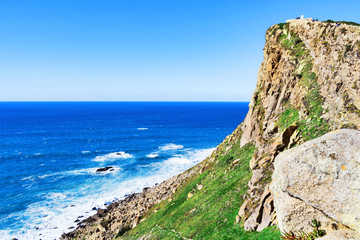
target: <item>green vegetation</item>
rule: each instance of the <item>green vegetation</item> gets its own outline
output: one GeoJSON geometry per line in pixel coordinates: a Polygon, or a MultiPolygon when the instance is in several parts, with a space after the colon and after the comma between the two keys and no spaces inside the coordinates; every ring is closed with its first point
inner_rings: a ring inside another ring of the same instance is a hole
{"type": "Polygon", "coordinates": [[[122,228],[121,228],[117,235],[116,236],[116,237],[120,237],[124,235],[125,233],[131,229],[131,227],[130,226],[126,226],[122,228]]]}
{"type": "Polygon", "coordinates": [[[306,233],[302,232],[296,233],[289,231],[291,232],[284,232],[282,239],[289,240],[314,240],[320,237],[325,236],[325,232],[324,230],[320,230],[320,222],[316,220],[313,220],[311,224],[311,226],[313,229],[314,230],[310,233],[306,233]]]}
{"type": "MultiPolygon", "coordinates": [[[[302,70],[296,75],[300,80],[300,84],[308,90],[306,96],[303,100],[303,103],[306,109],[306,118],[300,119],[299,126],[299,130],[304,140],[310,140],[320,136],[328,132],[330,128],[328,123],[321,117],[324,111],[322,107],[323,99],[320,93],[320,87],[317,82],[317,75],[312,70],[313,66],[311,57],[308,49],[298,36],[290,33],[290,37],[287,35],[281,43],[281,44],[286,50],[290,51],[295,58],[297,63],[297,68],[302,70]]],[[[293,106],[287,105],[283,113],[280,115],[277,123],[280,129],[283,130],[299,120],[298,110],[293,106]]],[[[329,42],[323,41],[322,45],[327,46],[329,42]]]]}
{"type": "MultiPolygon", "coordinates": [[[[251,177],[251,172],[249,168],[249,161],[253,155],[255,148],[252,144],[248,144],[241,148],[238,142],[232,146],[228,152],[223,151],[202,174],[196,175],[187,180],[185,184],[178,188],[171,201],[164,201],[152,208],[145,217],[146,219],[136,227],[123,235],[122,239],[138,239],[147,234],[151,234],[151,239],[185,239],[189,238],[194,239],[279,239],[281,235],[279,231],[275,227],[270,227],[261,232],[245,232],[240,222],[236,224],[235,219],[239,209],[243,201],[242,197],[245,193],[247,189],[247,184],[251,177]],[[188,195],[191,191],[193,196],[188,195]]],[[[228,146],[223,146],[224,150],[228,146]]]]}
{"type": "Polygon", "coordinates": [[[351,25],[356,26],[360,26],[360,24],[355,22],[343,21],[339,21],[327,20],[322,22],[329,23],[337,23],[351,25]]]}
{"type": "Polygon", "coordinates": [[[290,34],[289,36],[287,35],[281,35],[279,39],[281,41],[282,39],[282,46],[287,50],[291,51],[293,55],[297,58],[301,58],[302,57],[306,54],[308,50],[306,49],[305,45],[299,37],[294,34],[290,34]]]}
{"type": "Polygon", "coordinates": [[[341,124],[340,128],[343,129],[351,129],[358,130],[358,129],[357,125],[356,125],[352,123],[345,123],[341,124]]]}
{"type": "Polygon", "coordinates": [[[347,53],[353,51],[353,47],[350,45],[346,45],[344,53],[344,57],[347,57],[347,53]]]}
{"type": "Polygon", "coordinates": [[[302,136],[306,140],[310,140],[320,136],[328,132],[329,130],[329,124],[321,117],[324,111],[322,107],[323,99],[320,93],[320,87],[317,81],[317,77],[315,73],[311,71],[312,69],[312,62],[309,60],[307,60],[301,72],[300,84],[307,88],[307,96],[303,99],[303,103],[306,109],[307,114],[307,118],[301,121],[299,130],[302,136]]]}
{"type": "Polygon", "coordinates": [[[277,125],[281,131],[283,131],[294,123],[299,121],[299,113],[297,109],[294,106],[290,105],[285,109],[285,110],[279,117],[277,123],[277,125]]]}
{"type": "Polygon", "coordinates": [[[255,94],[254,98],[255,102],[254,107],[254,111],[257,111],[257,115],[260,117],[257,119],[259,123],[261,133],[263,130],[263,120],[265,116],[265,110],[262,103],[261,96],[260,96],[258,91],[256,91],[255,94]]]}
{"type": "Polygon", "coordinates": [[[323,135],[328,132],[329,132],[330,128],[328,123],[321,117],[323,112],[322,104],[323,102],[322,96],[319,93],[320,88],[317,82],[313,80],[310,84],[307,95],[303,102],[306,108],[308,115],[307,119],[302,120],[300,123],[300,127],[299,129],[303,138],[306,140],[310,140],[318,137],[323,135]]]}
{"type": "Polygon", "coordinates": [[[289,27],[289,23],[280,23],[276,25],[275,25],[272,31],[272,35],[275,35],[276,31],[280,29],[282,30],[284,29],[288,29],[289,27]]]}
{"type": "Polygon", "coordinates": [[[344,92],[343,96],[344,106],[345,104],[345,109],[352,113],[355,113],[359,115],[360,117],[360,111],[354,104],[352,98],[350,98],[347,92],[344,92]]]}

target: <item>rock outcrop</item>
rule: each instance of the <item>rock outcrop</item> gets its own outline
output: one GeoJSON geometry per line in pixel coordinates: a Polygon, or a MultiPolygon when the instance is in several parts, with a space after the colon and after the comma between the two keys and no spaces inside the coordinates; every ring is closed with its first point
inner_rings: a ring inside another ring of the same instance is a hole
{"type": "Polygon", "coordinates": [[[279,153],[285,150],[320,136],[330,131],[342,128],[360,129],[360,27],[343,23],[339,27],[337,23],[315,22],[305,20],[293,20],[288,23],[274,25],[267,30],[264,51],[264,59],[259,69],[257,85],[249,106],[249,110],[242,127],[241,147],[251,141],[258,147],[250,164],[254,177],[249,183],[249,190],[246,196],[246,200],[239,211],[238,219],[244,222],[245,229],[260,231],[268,225],[268,219],[272,219],[272,223],[276,223],[276,215],[268,199],[272,199],[272,195],[264,200],[263,195],[271,181],[271,175],[274,168],[273,163],[279,153]],[[264,217],[264,210],[270,214],[264,217]]]}
{"type": "MultiPolygon", "coordinates": [[[[243,202],[235,219],[229,221],[241,222],[246,230],[260,231],[270,225],[280,224],[282,230],[298,231],[295,225],[284,225],[289,219],[284,220],[284,214],[277,203],[279,199],[272,192],[270,186],[274,169],[274,162],[281,162],[285,155],[284,151],[299,146],[308,147],[313,143],[308,141],[322,136],[327,145],[321,146],[321,142],[307,153],[318,154],[309,160],[312,165],[304,165],[304,168],[315,172],[302,172],[291,174],[294,178],[280,181],[285,184],[303,184],[304,190],[299,186],[276,187],[276,191],[283,190],[284,200],[287,193],[296,194],[289,197],[289,204],[294,207],[291,216],[307,226],[312,217],[317,218],[327,229],[338,228],[350,239],[353,235],[353,230],[358,231],[357,221],[351,213],[351,209],[359,210],[359,200],[351,190],[359,191],[358,180],[354,174],[359,168],[355,161],[344,157],[346,147],[340,144],[344,149],[331,152],[324,157],[321,153],[331,142],[324,134],[341,128],[360,129],[360,26],[345,23],[339,24],[328,22],[314,22],[304,19],[274,25],[267,30],[264,51],[264,59],[259,69],[257,85],[249,106],[249,111],[243,123],[231,134],[224,141],[211,156],[195,167],[164,183],[109,206],[105,211],[81,223],[74,232],[64,235],[63,239],[71,239],[75,237],[84,237],[88,239],[112,239],[117,234],[125,232],[143,220],[146,212],[155,204],[167,199],[171,201],[174,192],[191,176],[202,173],[217,162],[220,154],[227,154],[231,147],[240,142],[240,147],[251,145],[257,147],[249,164],[253,175],[248,184],[249,189],[245,195],[241,195],[243,202]],[[324,191],[332,201],[330,208],[341,208],[337,212],[324,208],[318,194],[313,194],[314,198],[305,198],[304,191],[310,191],[311,186],[305,184],[315,184],[314,180],[323,181],[336,187],[355,181],[350,188],[338,192],[324,191]],[[306,176],[314,173],[318,178],[303,182],[306,176]],[[338,175],[332,181],[329,176],[337,171],[338,175]],[[344,179],[345,183],[340,183],[337,179],[344,179]],[[344,202],[351,205],[342,206],[344,202]],[[326,165],[332,161],[332,165],[326,165]],[[301,214],[310,213],[306,216],[301,214]]],[[[197,196],[190,193],[187,198],[193,199],[197,196]]],[[[237,164],[237,158],[228,164],[237,164]]],[[[230,166],[224,173],[234,170],[230,166]]],[[[295,165],[288,168],[298,171],[295,165]]],[[[287,170],[276,164],[275,168],[287,170]]],[[[341,233],[335,230],[333,237],[341,233]]],[[[303,231],[310,230],[304,226],[303,231]]]]}
{"type": "Polygon", "coordinates": [[[360,234],[360,131],[344,129],[329,133],[323,136],[305,143],[299,146],[283,152],[275,158],[272,188],[279,229],[283,232],[312,232],[311,222],[314,218],[321,223],[321,227],[328,233],[334,230],[343,229],[353,230],[360,234]]]}

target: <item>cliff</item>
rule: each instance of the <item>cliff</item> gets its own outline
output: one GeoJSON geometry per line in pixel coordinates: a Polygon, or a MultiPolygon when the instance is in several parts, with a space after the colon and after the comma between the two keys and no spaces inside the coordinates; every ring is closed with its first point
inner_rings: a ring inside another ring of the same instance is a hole
{"type": "MultiPolygon", "coordinates": [[[[111,239],[115,238],[134,239],[278,239],[281,233],[277,227],[268,227],[278,223],[278,217],[275,211],[273,190],[270,186],[274,169],[274,162],[279,154],[334,130],[342,128],[360,129],[360,27],[346,23],[314,22],[305,20],[292,20],[287,23],[274,25],[267,30],[264,51],[264,59],[259,69],[257,85],[249,106],[249,111],[243,123],[219,145],[212,155],[198,165],[182,174],[161,184],[122,201],[97,214],[95,218],[81,222],[74,232],[63,235],[63,239],[111,239]]],[[[286,231],[299,230],[286,228],[286,231]]]]}
{"type": "MultiPolygon", "coordinates": [[[[360,125],[360,93],[359,89],[360,79],[360,27],[343,23],[339,25],[335,23],[315,22],[305,20],[292,20],[285,24],[274,25],[267,30],[264,51],[264,59],[260,67],[256,89],[252,97],[248,112],[242,128],[241,147],[251,141],[258,148],[249,164],[253,171],[253,179],[249,184],[249,188],[245,201],[240,210],[239,215],[245,222],[245,229],[260,231],[271,222],[274,222],[275,212],[273,208],[266,204],[258,193],[267,189],[271,180],[274,159],[280,152],[320,136],[332,130],[343,128],[359,129],[360,125]],[[257,181],[264,178],[269,181],[257,181]]],[[[268,201],[274,197],[269,196],[268,201]]]]}

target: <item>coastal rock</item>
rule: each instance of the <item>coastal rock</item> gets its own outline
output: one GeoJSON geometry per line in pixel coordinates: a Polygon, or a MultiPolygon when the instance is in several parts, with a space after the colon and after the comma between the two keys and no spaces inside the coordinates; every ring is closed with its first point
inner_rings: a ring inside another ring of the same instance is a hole
{"type": "MultiPolygon", "coordinates": [[[[172,195],[190,175],[203,173],[219,161],[218,157],[221,152],[229,153],[231,146],[238,144],[242,147],[249,143],[253,144],[256,148],[249,165],[249,170],[254,174],[248,184],[248,191],[240,197],[245,200],[236,218],[229,220],[243,222],[246,230],[261,230],[267,226],[279,223],[282,229],[293,231],[300,229],[312,231],[309,224],[315,217],[330,234],[340,234],[339,229],[357,229],[360,225],[354,214],[359,213],[359,201],[356,197],[360,188],[358,174],[359,165],[354,162],[359,156],[342,165],[345,153],[352,149],[350,154],[356,153],[354,143],[350,144],[349,139],[338,138],[338,143],[342,145],[335,151],[324,154],[320,151],[329,151],[320,143],[313,146],[313,150],[299,154],[299,158],[309,153],[308,164],[293,159],[286,165],[277,165],[280,159],[286,159],[286,153],[290,154],[300,144],[311,144],[310,140],[336,129],[345,128],[360,129],[360,27],[345,24],[340,27],[335,23],[315,22],[304,20],[295,20],[285,24],[276,24],[267,30],[264,51],[264,58],[259,70],[257,84],[249,105],[249,110],[243,123],[219,145],[212,155],[194,168],[142,192],[128,196],[124,199],[108,206],[109,211],[101,216],[95,215],[83,221],[85,226],[63,236],[63,240],[83,237],[87,239],[112,239],[120,231],[128,231],[155,204],[167,199],[171,199],[172,195]],[[274,169],[280,173],[274,174],[275,191],[267,189],[272,179],[274,169]],[[108,221],[108,230],[96,227],[102,221],[108,221]],[[276,174],[284,176],[281,179],[276,174]],[[334,233],[329,231],[337,229],[334,233]]],[[[141,239],[150,239],[152,234],[147,234],[141,239]]],[[[234,167],[238,162],[234,159],[230,159],[234,167]]],[[[194,191],[187,192],[195,199],[194,191]]],[[[214,172],[209,172],[211,178],[216,176],[214,172]]],[[[234,171],[230,166],[226,171],[234,171]]]]}
{"type": "MultiPolygon", "coordinates": [[[[258,207],[265,208],[266,201],[261,201],[261,193],[270,182],[274,167],[273,162],[277,155],[282,152],[333,130],[344,128],[360,129],[360,27],[349,24],[341,24],[340,28],[336,23],[311,21],[305,19],[290,21],[286,23],[274,25],[267,30],[263,61],[259,69],[256,88],[251,98],[248,112],[241,128],[240,147],[252,142],[258,148],[249,163],[254,176],[248,184],[249,188],[245,196],[246,204],[242,206],[241,221],[247,223],[248,229],[253,230],[262,224],[254,221],[258,212],[258,207]],[[255,181],[261,174],[261,180],[255,181]]],[[[275,216],[273,211],[270,216],[275,216]]]]}
{"type": "MultiPolygon", "coordinates": [[[[244,225],[244,229],[247,231],[255,230],[257,231],[261,231],[265,228],[271,225],[273,216],[274,205],[273,204],[273,197],[270,192],[269,187],[267,186],[261,196],[260,204],[252,213],[249,218],[245,221],[244,225]]],[[[240,209],[239,214],[244,215],[244,210],[245,206],[243,205],[240,209]]]]}
{"type": "Polygon", "coordinates": [[[109,166],[107,167],[98,168],[96,171],[96,173],[104,172],[109,170],[112,171],[114,170],[113,167],[109,166]]]}
{"type": "Polygon", "coordinates": [[[275,160],[275,168],[273,176],[272,188],[274,193],[274,200],[278,221],[278,225],[281,231],[298,231],[311,232],[313,228],[309,225],[314,218],[321,223],[321,227],[328,232],[338,229],[350,229],[360,233],[360,131],[343,129],[325,135],[279,154],[275,160]]]}
{"type": "MultiPolygon", "coordinates": [[[[96,214],[85,219],[78,223],[79,225],[73,232],[65,233],[60,237],[61,240],[86,239],[92,240],[103,239],[114,239],[119,232],[125,232],[138,225],[144,219],[143,217],[145,213],[155,205],[166,199],[171,199],[171,197],[179,186],[188,178],[200,172],[206,162],[206,160],[191,169],[152,187],[146,187],[139,193],[135,193],[125,196],[125,199],[114,202],[106,206],[106,209],[98,209],[95,207],[91,210],[97,210],[96,214]]],[[[200,184],[198,187],[201,189],[200,184]]]]}

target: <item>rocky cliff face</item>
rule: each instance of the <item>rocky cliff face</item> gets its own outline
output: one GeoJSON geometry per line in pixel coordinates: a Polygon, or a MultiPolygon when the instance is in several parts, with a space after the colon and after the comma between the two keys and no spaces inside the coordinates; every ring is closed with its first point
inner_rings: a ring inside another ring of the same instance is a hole
{"type": "MultiPolygon", "coordinates": [[[[175,239],[210,238],[215,239],[226,238],[233,239],[240,235],[246,235],[260,239],[279,239],[280,232],[267,229],[260,233],[243,231],[243,229],[260,231],[279,222],[281,226],[285,226],[282,211],[279,204],[274,204],[274,189],[281,189],[285,193],[290,191],[285,187],[270,188],[275,162],[279,162],[275,166],[281,172],[281,161],[276,161],[277,157],[286,155],[285,151],[337,129],[345,128],[360,129],[360,27],[352,25],[310,21],[306,20],[292,20],[285,24],[277,24],[267,30],[264,51],[264,59],[259,69],[257,85],[249,106],[249,111],[243,123],[219,145],[212,155],[197,166],[157,186],[112,205],[102,212],[82,223],[74,232],[63,235],[63,239],[112,239],[117,236],[126,239],[175,239]]],[[[353,222],[337,220],[337,226],[344,226],[345,230],[352,227],[353,222]]],[[[326,226],[332,223],[326,217],[320,217],[326,226]]],[[[281,227],[281,230],[291,231],[300,229],[281,227]]],[[[295,209],[291,217],[295,220],[298,213],[295,209]]],[[[312,212],[319,211],[308,206],[312,212]]],[[[359,167],[357,162],[350,166],[359,167]]],[[[311,218],[312,214],[301,218],[311,218]]]]}
{"type": "Polygon", "coordinates": [[[253,173],[253,178],[249,183],[249,189],[247,193],[246,200],[240,209],[239,216],[244,222],[245,229],[260,231],[272,222],[276,223],[276,217],[273,205],[273,196],[268,191],[268,184],[270,183],[274,160],[280,152],[339,128],[348,128],[359,129],[360,122],[360,27],[347,24],[341,24],[321,22],[314,22],[306,20],[292,20],[285,24],[274,25],[267,30],[264,51],[264,59],[260,67],[256,89],[252,97],[249,111],[242,127],[241,147],[249,142],[254,143],[257,149],[250,163],[253,173]]]}

